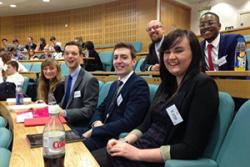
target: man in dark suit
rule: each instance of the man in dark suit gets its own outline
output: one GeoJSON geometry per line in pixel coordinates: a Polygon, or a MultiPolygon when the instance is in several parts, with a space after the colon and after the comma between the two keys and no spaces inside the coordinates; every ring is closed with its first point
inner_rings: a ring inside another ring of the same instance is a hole
{"type": "Polygon", "coordinates": [[[140,68],[141,71],[159,71],[159,50],[163,41],[164,34],[164,30],[162,24],[157,20],[151,20],[148,24],[146,30],[148,32],[150,39],[151,37],[152,42],[149,46],[149,54],[148,54],[140,68]]]}
{"type": "Polygon", "coordinates": [[[98,82],[95,77],[94,77],[88,72],[81,68],[80,63],[82,52],[81,45],[73,41],[66,43],[64,50],[64,58],[65,62],[69,69],[70,74],[66,77],[65,84],[65,94],[60,104],[62,108],[61,113],[66,119],[72,129],[80,134],[86,131],[90,120],[96,108],[98,97],[99,89],[98,82]]]}
{"type": "Polygon", "coordinates": [[[214,71],[223,70],[234,70],[234,61],[235,49],[238,41],[241,37],[244,40],[243,36],[239,34],[220,34],[219,31],[221,27],[221,24],[219,18],[217,14],[210,12],[206,12],[208,13],[203,14],[200,19],[200,32],[201,36],[205,39],[201,42],[201,47],[202,47],[204,51],[204,55],[203,64],[205,66],[206,70],[214,71]]]}
{"type": "Polygon", "coordinates": [[[136,75],[133,70],[135,63],[136,65],[135,52],[133,46],[129,44],[125,43],[117,43],[114,48],[113,60],[113,64],[116,73],[119,79],[118,81],[114,81],[111,86],[107,96],[100,106],[99,106],[94,115],[91,122],[92,129],[91,129],[82,135],[87,138],[84,141],[85,144],[90,151],[105,147],[108,140],[112,138],[118,138],[121,132],[127,132],[131,130],[141,123],[149,106],[150,101],[149,98],[149,89],[147,84],[144,79],[136,75]]]}
{"type": "Polygon", "coordinates": [[[28,37],[27,38],[27,45],[26,43],[25,47],[27,50],[28,52],[30,49],[35,50],[37,45],[33,42],[33,38],[30,36],[28,37]]]}

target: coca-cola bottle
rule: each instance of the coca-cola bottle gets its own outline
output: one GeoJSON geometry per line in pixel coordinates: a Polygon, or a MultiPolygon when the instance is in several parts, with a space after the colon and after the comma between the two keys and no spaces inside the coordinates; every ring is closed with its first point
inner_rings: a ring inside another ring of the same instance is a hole
{"type": "Polygon", "coordinates": [[[46,125],[43,132],[43,150],[44,166],[47,167],[64,167],[65,147],[65,131],[63,126],[59,118],[59,106],[57,105],[49,105],[48,109],[50,116],[49,122],[46,125]]]}

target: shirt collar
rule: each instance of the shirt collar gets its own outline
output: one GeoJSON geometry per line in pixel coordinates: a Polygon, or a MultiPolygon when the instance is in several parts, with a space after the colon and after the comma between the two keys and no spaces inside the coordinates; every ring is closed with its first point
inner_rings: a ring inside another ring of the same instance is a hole
{"type": "Polygon", "coordinates": [[[122,78],[119,77],[119,80],[123,82],[123,86],[125,84],[130,77],[134,72],[135,71],[132,71],[124,77],[122,78]]]}
{"type": "Polygon", "coordinates": [[[164,34],[161,40],[162,41],[160,41],[156,43],[155,42],[155,47],[156,51],[160,51],[159,50],[164,40],[164,34]]]}
{"type": "Polygon", "coordinates": [[[206,40],[206,47],[207,49],[207,45],[210,44],[212,44],[215,49],[216,47],[216,50],[219,46],[220,36],[220,32],[215,39],[210,43],[208,43],[206,40]]]}
{"type": "Polygon", "coordinates": [[[72,78],[77,77],[80,71],[81,67],[79,66],[71,73],[70,74],[72,78]]]}

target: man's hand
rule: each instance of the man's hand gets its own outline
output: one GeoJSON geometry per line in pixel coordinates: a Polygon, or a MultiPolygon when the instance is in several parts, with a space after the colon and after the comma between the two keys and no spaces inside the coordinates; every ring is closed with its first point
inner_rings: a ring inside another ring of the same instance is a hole
{"type": "Polygon", "coordinates": [[[152,71],[159,71],[160,69],[160,65],[158,64],[154,64],[156,65],[152,65],[151,70],[152,71]]]}

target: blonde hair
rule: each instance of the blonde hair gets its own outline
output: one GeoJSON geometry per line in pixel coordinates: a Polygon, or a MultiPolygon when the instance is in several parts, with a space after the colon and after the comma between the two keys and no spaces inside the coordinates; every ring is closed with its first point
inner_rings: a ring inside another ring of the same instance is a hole
{"type": "Polygon", "coordinates": [[[48,102],[48,96],[49,92],[54,92],[56,88],[57,84],[64,80],[64,78],[61,73],[60,65],[59,64],[56,60],[52,59],[46,59],[41,65],[41,75],[39,79],[38,87],[37,91],[38,97],[38,99],[45,101],[47,104],[48,102]],[[49,80],[44,76],[43,69],[48,66],[51,66],[56,67],[58,74],[51,80],[49,80]]]}

